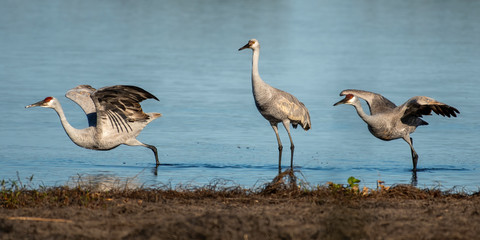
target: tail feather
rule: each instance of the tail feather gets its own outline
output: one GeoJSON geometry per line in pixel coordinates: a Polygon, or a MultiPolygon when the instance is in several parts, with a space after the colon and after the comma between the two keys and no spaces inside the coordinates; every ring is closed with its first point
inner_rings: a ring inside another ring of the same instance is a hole
{"type": "Polygon", "coordinates": [[[297,128],[298,124],[300,124],[302,128],[306,131],[310,129],[311,127],[311,122],[309,112],[305,105],[301,102],[292,96],[292,98],[294,98],[295,102],[291,102],[287,104],[290,108],[287,114],[288,114],[288,118],[293,127],[293,128],[297,128]]]}
{"type": "Polygon", "coordinates": [[[311,124],[309,120],[307,123],[306,121],[306,123],[301,125],[304,130],[307,131],[311,128],[311,124]]]}
{"type": "Polygon", "coordinates": [[[154,112],[152,113],[146,113],[148,116],[149,117],[145,120],[149,122],[150,122],[162,116],[162,115],[163,114],[154,112]]]}
{"type": "Polygon", "coordinates": [[[154,119],[161,117],[163,115],[160,113],[152,113],[153,120],[154,119]]]}
{"type": "Polygon", "coordinates": [[[311,123],[310,116],[308,110],[306,110],[302,120],[300,124],[301,124],[302,128],[306,131],[308,131],[311,127],[311,123]]]}

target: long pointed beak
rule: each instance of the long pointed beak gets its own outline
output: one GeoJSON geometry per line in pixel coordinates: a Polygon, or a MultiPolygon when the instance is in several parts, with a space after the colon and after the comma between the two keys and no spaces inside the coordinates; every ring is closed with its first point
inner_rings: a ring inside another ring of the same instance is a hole
{"type": "Polygon", "coordinates": [[[240,51],[244,49],[249,48],[249,43],[248,43],[242,47],[237,50],[240,51]]]}
{"type": "Polygon", "coordinates": [[[42,100],[40,101],[35,103],[25,106],[25,108],[29,108],[33,107],[42,106],[44,104],[44,100],[42,100]]]}
{"type": "Polygon", "coordinates": [[[333,105],[334,106],[341,105],[339,104],[344,104],[349,100],[346,98],[343,99],[333,105]]]}

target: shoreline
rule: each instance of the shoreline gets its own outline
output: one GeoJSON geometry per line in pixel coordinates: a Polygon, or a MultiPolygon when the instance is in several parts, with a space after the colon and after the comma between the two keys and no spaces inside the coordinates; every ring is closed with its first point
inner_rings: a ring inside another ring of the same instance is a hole
{"type": "Polygon", "coordinates": [[[249,190],[238,187],[225,187],[214,185],[189,189],[119,189],[108,191],[97,191],[86,188],[59,187],[36,190],[19,189],[11,191],[3,188],[0,204],[0,239],[62,238],[77,239],[193,239],[386,239],[475,239],[480,233],[480,192],[471,194],[446,192],[433,189],[420,189],[412,186],[400,185],[392,187],[382,187],[366,192],[355,187],[355,182],[347,186],[332,183],[312,189],[301,189],[287,176],[283,176],[260,189],[249,190]]]}

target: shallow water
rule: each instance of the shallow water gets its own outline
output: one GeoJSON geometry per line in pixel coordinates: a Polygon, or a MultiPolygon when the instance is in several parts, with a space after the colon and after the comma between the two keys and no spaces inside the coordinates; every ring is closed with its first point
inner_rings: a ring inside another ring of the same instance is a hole
{"type": "MultiPolygon", "coordinates": [[[[331,106],[341,99],[338,95],[341,90],[349,88],[363,89],[380,93],[399,105],[412,96],[425,95],[458,108],[461,113],[458,118],[424,117],[431,125],[421,127],[412,135],[419,158],[418,187],[460,188],[475,191],[480,187],[480,164],[477,157],[479,137],[478,82],[480,59],[480,3],[475,1],[305,1],[301,3],[286,1],[114,1],[49,1],[3,1],[0,10],[0,72],[0,104],[2,111],[0,122],[0,179],[25,179],[33,175],[35,184],[50,186],[61,185],[78,176],[115,176],[121,179],[131,179],[148,186],[205,185],[217,179],[247,187],[258,186],[272,179],[277,172],[277,144],[271,127],[259,114],[254,106],[250,83],[251,55],[250,50],[236,51],[251,38],[256,38],[261,42],[260,73],[265,82],[296,95],[309,108],[313,128],[308,132],[298,129],[292,131],[295,147],[295,166],[302,180],[314,186],[328,182],[345,183],[350,175],[362,180],[360,186],[375,187],[378,179],[388,184],[411,184],[411,160],[409,146],[402,140],[384,142],[373,137],[351,106],[331,106]],[[152,152],[147,148],[122,146],[110,151],[94,151],[76,147],[65,134],[53,110],[23,107],[50,95],[59,98],[71,124],[79,129],[87,126],[86,118],[78,106],[63,96],[67,90],[80,84],[89,84],[96,88],[120,84],[138,85],[156,95],[161,102],[150,100],[141,103],[146,112],[160,112],[164,115],[146,127],[137,139],[158,147],[161,163],[157,175],[153,175],[154,160],[152,152]]],[[[284,149],[283,167],[289,166],[288,135],[280,128],[284,149]]]]}

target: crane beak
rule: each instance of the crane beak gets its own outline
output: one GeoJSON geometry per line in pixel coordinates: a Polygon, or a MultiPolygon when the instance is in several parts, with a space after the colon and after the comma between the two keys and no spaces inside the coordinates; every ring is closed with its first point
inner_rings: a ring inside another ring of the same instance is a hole
{"type": "Polygon", "coordinates": [[[248,43],[242,47],[237,50],[240,51],[242,50],[250,47],[249,43],[248,43]]]}
{"type": "Polygon", "coordinates": [[[29,108],[33,107],[42,106],[44,105],[44,100],[42,100],[40,101],[35,103],[25,106],[25,108],[29,108]]]}
{"type": "Polygon", "coordinates": [[[336,106],[342,104],[346,104],[346,102],[350,99],[345,98],[341,100],[333,105],[334,106],[336,106]]]}

